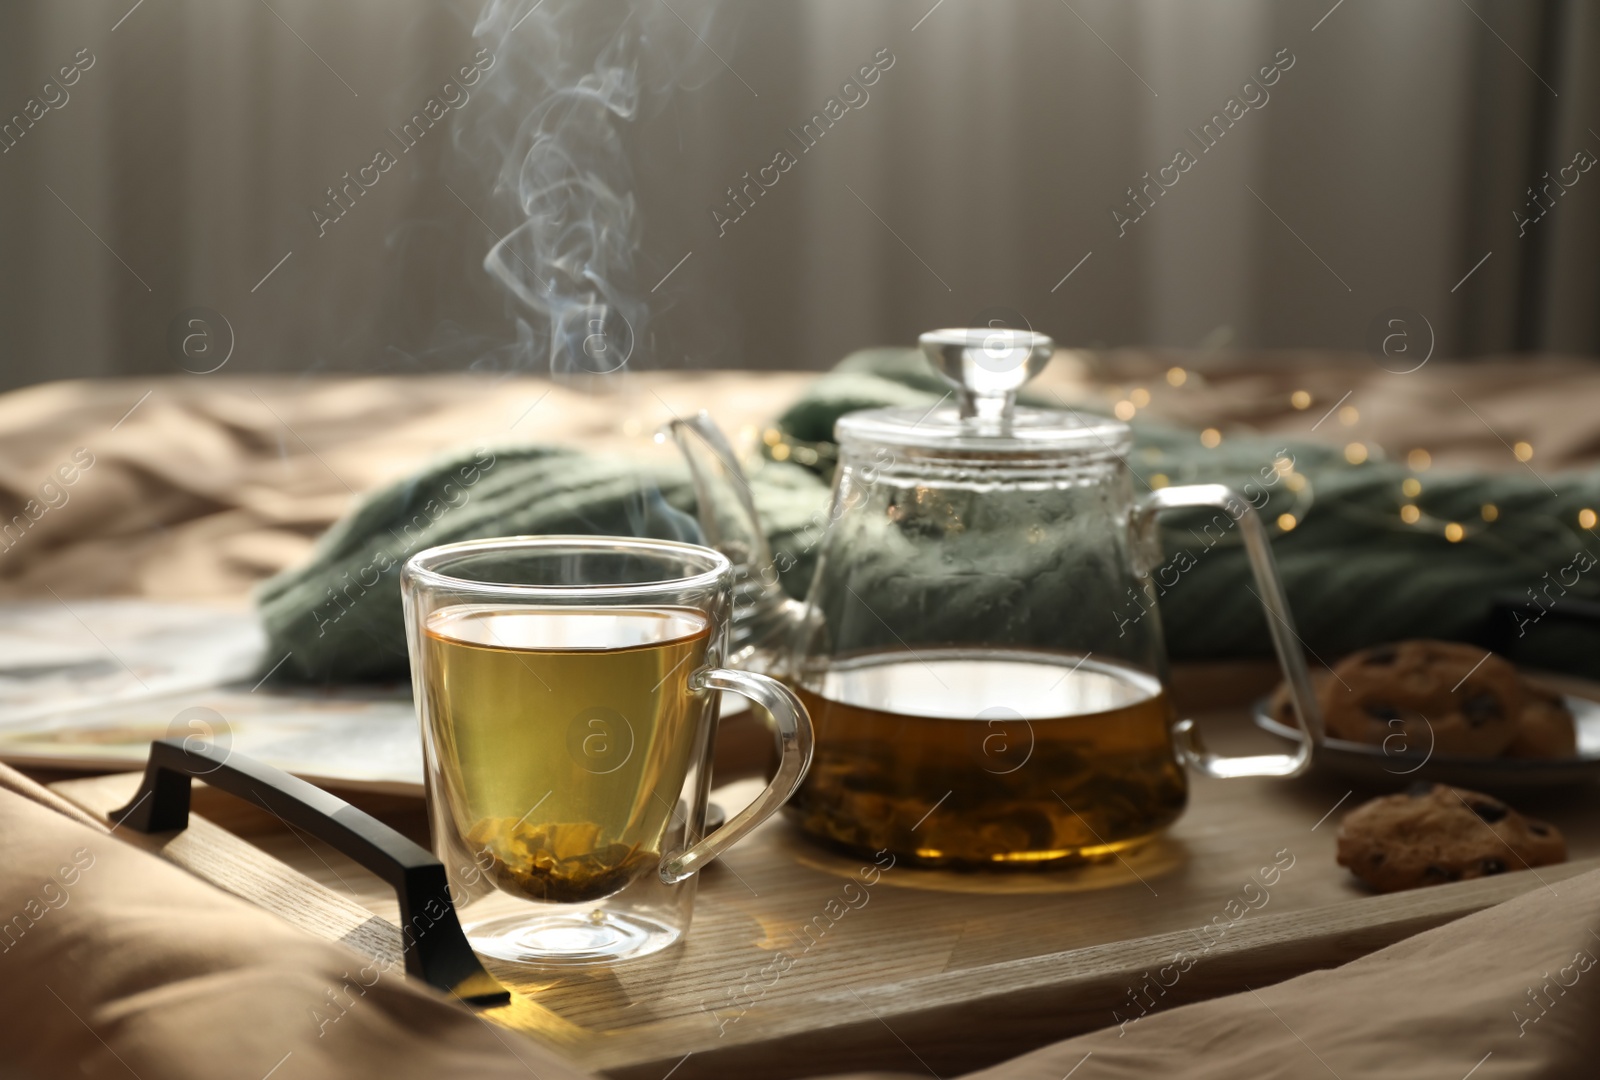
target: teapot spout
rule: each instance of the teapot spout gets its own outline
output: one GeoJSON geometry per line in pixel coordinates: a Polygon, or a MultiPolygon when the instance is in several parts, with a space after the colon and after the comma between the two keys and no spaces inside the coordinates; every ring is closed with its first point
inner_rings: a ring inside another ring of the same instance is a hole
{"type": "Polygon", "coordinates": [[[734,567],[734,609],[730,634],[728,666],[778,675],[801,611],[801,605],[786,596],[779,584],[777,570],[747,478],[728,439],[704,410],[693,417],[673,419],[669,426],[673,439],[684,456],[696,495],[698,520],[707,544],[727,556],[734,567]]]}

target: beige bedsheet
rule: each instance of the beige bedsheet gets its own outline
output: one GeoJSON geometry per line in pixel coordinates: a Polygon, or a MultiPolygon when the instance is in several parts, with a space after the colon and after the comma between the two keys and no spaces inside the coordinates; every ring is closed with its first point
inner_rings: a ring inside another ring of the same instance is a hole
{"type": "MultiPolygon", "coordinates": [[[[735,439],[747,442],[815,376],[803,373],[663,372],[612,378],[591,391],[533,378],[488,379],[465,375],[298,378],[191,376],[49,383],[0,395],[0,526],[0,597],[118,595],[242,604],[251,585],[305,557],[314,538],[344,511],[356,493],[404,474],[447,447],[508,440],[563,442],[598,450],[660,454],[650,436],[669,418],[707,408],[735,439]]],[[[1122,350],[1060,355],[1041,381],[1067,402],[1109,407],[1142,386],[1152,398],[1139,415],[1200,428],[1247,429],[1344,444],[1356,440],[1399,456],[1418,446],[1431,450],[1434,467],[1558,469],[1600,462],[1600,365],[1555,357],[1451,365],[1436,359],[1411,375],[1391,375],[1365,356],[1306,353],[1221,359],[1180,352],[1122,350]],[[1521,466],[1510,449],[1520,439],[1534,446],[1533,460],[1521,466]],[[1308,408],[1295,409],[1290,396],[1301,388],[1312,396],[1308,408]],[[1175,365],[1187,373],[1180,387],[1165,377],[1175,365]]]]}
{"type": "MultiPolygon", "coordinates": [[[[509,439],[570,442],[594,449],[652,452],[651,433],[672,415],[708,408],[736,438],[750,439],[812,376],[798,374],[659,374],[632,376],[602,395],[531,379],[493,381],[453,376],[303,379],[192,377],[47,384],[0,396],[0,527],[0,597],[126,595],[243,604],[252,584],[304,557],[314,539],[365,488],[396,478],[443,448],[509,439]]],[[[26,1076],[119,1071],[113,1053],[145,1076],[215,1076],[219,1056],[262,1076],[278,1062],[288,1075],[441,1075],[455,1065],[483,1075],[577,1075],[511,1034],[492,1031],[411,984],[395,983],[349,1014],[336,1042],[317,1039],[304,1010],[355,957],[294,935],[259,912],[46,808],[52,800],[11,776],[0,794],[0,830],[12,867],[0,880],[0,900],[11,913],[50,910],[9,957],[0,1010],[26,1076]],[[99,859],[59,911],[35,891],[83,844],[99,859]]],[[[1591,1076],[1600,941],[1591,934],[1600,881],[1591,874],[1425,934],[1329,973],[1149,1016],[1122,1036],[1114,1029],[1058,1044],[981,1075],[1001,1080],[1151,1076],[1591,1076]]],[[[1412,375],[1389,375],[1363,357],[1291,356],[1221,363],[1183,354],[1124,352],[1062,357],[1046,378],[1065,401],[1109,405],[1142,386],[1152,394],[1144,415],[1177,423],[1367,444],[1399,456],[1418,446],[1431,450],[1434,468],[1536,468],[1541,474],[1600,461],[1600,368],[1557,359],[1450,366],[1436,360],[1412,375]],[[1521,439],[1533,444],[1533,460],[1519,465],[1510,447],[1521,439]],[[1165,377],[1173,365],[1191,372],[1176,388],[1165,377]],[[1297,388],[1313,397],[1304,410],[1290,403],[1297,388]]]]}

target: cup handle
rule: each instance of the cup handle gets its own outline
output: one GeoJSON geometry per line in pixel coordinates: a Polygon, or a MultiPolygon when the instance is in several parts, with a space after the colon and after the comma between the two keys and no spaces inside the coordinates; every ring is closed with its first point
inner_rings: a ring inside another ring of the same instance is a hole
{"type": "Polygon", "coordinates": [[[772,678],[758,673],[716,668],[695,674],[690,683],[695,690],[731,691],[745,697],[768,712],[773,719],[780,758],[777,772],[760,795],[728,822],[683,851],[662,860],[660,878],[670,885],[688,878],[723,853],[782,807],[797,789],[811,761],[813,752],[813,734],[810,719],[802,703],[787,687],[772,678]]]}
{"type": "Polygon", "coordinates": [[[1205,750],[1194,720],[1182,719],[1174,728],[1180,760],[1205,776],[1220,778],[1256,776],[1295,777],[1309,770],[1314,753],[1323,741],[1323,723],[1267,534],[1253,506],[1230,487],[1218,483],[1159,488],[1142,497],[1135,506],[1133,525],[1139,544],[1152,540],[1156,515],[1164,510],[1197,507],[1219,507],[1237,519],[1276,653],[1288,685],[1301,738],[1295,753],[1229,757],[1205,750]]]}

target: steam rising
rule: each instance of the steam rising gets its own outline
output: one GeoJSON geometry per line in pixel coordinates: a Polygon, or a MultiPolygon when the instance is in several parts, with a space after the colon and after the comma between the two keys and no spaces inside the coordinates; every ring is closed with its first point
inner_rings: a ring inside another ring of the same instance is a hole
{"type": "Polygon", "coordinates": [[[499,162],[493,192],[514,199],[523,220],[485,255],[484,268],[509,290],[517,320],[518,366],[560,377],[618,372],[645,359],[649,324],[648,282],[640,283],[637,260],[643,233],[625,137],[629,125],[658,113],[674,89],[715,74],[712,3],[699,0],[603,0],[489,0],[473,32],[505,68],[486,80],[482,91],[498,102],[456,133],[462,153],[486,166],[499,162]]]}

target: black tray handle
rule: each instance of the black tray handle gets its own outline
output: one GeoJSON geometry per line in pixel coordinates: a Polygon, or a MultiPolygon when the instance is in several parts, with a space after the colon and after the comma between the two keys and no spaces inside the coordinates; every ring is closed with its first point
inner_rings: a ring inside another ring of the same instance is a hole
{"type": "Polygon", "coordinates": [[[240,797],[325,842],[379,876],[397,891],[402,925],[402,944],[407,973],[470,1004],[485,1006],[506,1004],[510,993],[485,971],[468,943],[452,906],[444,867],[430,852],[371,816],[326,791],[249,757],[195,741],[167,739],[153,741],[141,789],[129,804],[108,814],[109,820],[146,834],[187,828],[192,778],[200,778],[211,786],[240,797]]]}

